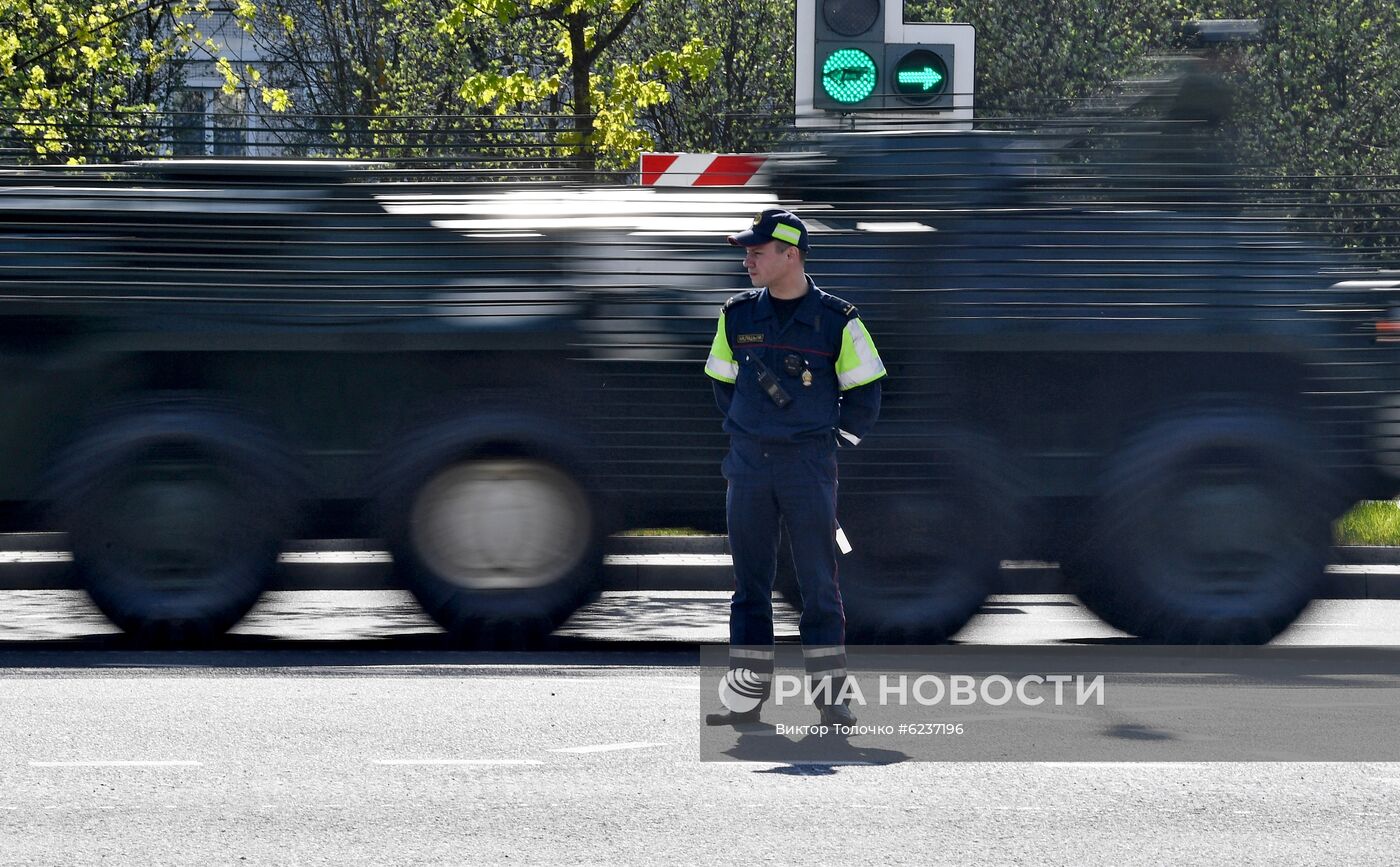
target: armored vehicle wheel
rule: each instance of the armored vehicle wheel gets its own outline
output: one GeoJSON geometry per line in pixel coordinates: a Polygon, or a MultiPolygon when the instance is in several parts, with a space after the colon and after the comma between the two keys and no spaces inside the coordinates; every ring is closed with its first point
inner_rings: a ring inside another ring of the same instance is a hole
{"type": "Polygon", "coordinates": [[[602,533],[599,516],[570,449],[560,444],[545,423],[503,419],[481,421],[461,431],[448,426],[410,445],[402,483],[394,485],[385,505],[389,539],[399,574],[426,611],[461,642],[478,647],[524,647],[536,645],[581,606],[596,596],[601,581],[602,533]]]}
{"type": "Polygon", "coordinates": [[[268,433],[231,411],[200,403],[154,401],[115,415],[70,449],[55,467],[52,501],[57,526],[68,533],[77,579],[99,609],[120,628],[146,643],[190,644],[218,636],[240,620],[257,601],[275,565],[282,542],[292,529],[296,503],[294,463],[268,433]]]}
{"type": "Polygon", "coordinates": [[[1093,511],[1088,548],[1070,575],[1083,602],[1112,626],[1156,642],[1210,644],[1266,642],[1293,622],[1318,592],[1324,578],[1330,543],[1330,523],[1338,503],[1312,458],[1305,430],[1276,413],[1253,409],[1215,410],[1161,421],[1123,449],[1112,461],[1093,511]]]}
{"type": "MultiPolygon", "coordinates": [[[[841,522],[855,550],[838,558],[838,575],[847,619],[847,644],[924,644],[946,642],[975,615],[998,579],[1000,561],[1015,549],[1022,501],[1003,452],[985,438],[959,432],[933,438],[927,449],[904,458],[930,470],[931,479],[912,492],[908,482],[891,481],[891,490],[841,499],[841,522]]],[[[791,604],[801,609],[800,593],[785,544],[779,558],[777,588],[791,604]]]]}

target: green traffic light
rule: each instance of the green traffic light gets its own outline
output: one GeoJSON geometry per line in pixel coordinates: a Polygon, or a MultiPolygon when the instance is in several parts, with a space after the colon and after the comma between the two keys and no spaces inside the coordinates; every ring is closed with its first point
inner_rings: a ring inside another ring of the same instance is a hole
{"type": "Polygon", "coordinates": [[[904,101],[915,104],[927,104],[940,96],[947,87],[948,71],[943,57],[937,52],[921,48],[910,51],[899,58],[893,67],[893,89],[904,101]]]}
{"type": "Polygon", "coordinates": [[[854,104],[865,100],[875,89],[878,78],[877,66],[873,58],[866,52],[855,48],[842,48],[829,54],[823,64],[821,81],[823,89],[830,98],[842,104],[854,104]]]}
{"type": "Polygon", "coordinates": [[[915,70],[911,69],[899,71],[897,75],[898,82],[902,86],[908,85],[920,88],[926,92],[941,84],[943,76],[931,67],[926,66],[921,69],[915,70]]]}

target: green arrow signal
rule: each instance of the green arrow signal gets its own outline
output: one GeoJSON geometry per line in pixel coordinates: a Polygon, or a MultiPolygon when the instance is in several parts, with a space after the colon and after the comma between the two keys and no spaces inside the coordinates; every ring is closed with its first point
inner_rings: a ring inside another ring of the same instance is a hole
{"type": "Polygon", "coordinates": [[[900,70],[897,75],[898,83],[902,85],[921,85],[924,91],[931,90],[939,85],[943,80],[943,76],[931,67],[926,66],[920,70],[900,70]]]}
{"type": "Polygon", "coordinates": [[[873,92],[878,81],[878,70],[874,59],[866,52],[857,48],[849,47],[835,50],[825,59],[821,72],[821,88],[829,98],[844,105],[854,105],[863,101],[873,92]]]}

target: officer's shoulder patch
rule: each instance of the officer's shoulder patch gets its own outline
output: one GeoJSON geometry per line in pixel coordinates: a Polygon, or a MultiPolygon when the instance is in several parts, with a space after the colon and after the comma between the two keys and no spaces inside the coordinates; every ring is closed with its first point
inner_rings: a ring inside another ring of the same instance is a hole
{"type": "Polygon", "coordinates": [[[821,299],[827,307],[836,311],[848,320],[858,317],[857,308],[852,304],[836,296],[824,292],[821,299]]]}
{"type": "Polygon", "coordinates": [[[737,305],[756,299],[761,294],[760,290],[747,290],[731,297],[725,302],[722,309],[726,312],[737,305]]]}

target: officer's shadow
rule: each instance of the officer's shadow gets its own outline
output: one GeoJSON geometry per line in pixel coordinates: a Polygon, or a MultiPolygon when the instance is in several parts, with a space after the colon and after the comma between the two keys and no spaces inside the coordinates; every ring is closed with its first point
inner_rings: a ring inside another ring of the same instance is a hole
{"type": "Polygon", "coordinates": [[[805,776],[833,776],[841,766],[886,765],[907,761],[910,757],[899,750],[883,749],[852,744],[848,737],[834,732],[827,734],[806,734],[799,739],[777,734],[773,725],[760,724],[737,729],[739,736],[734,745],[721,754],[737,760],[778,764],[782,766],[754,771],[760,773],[805,776]]]}

